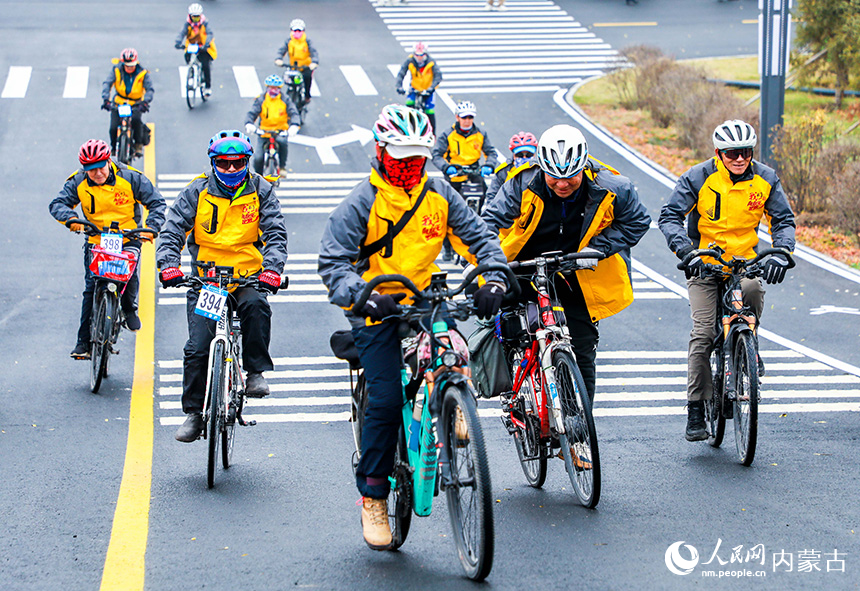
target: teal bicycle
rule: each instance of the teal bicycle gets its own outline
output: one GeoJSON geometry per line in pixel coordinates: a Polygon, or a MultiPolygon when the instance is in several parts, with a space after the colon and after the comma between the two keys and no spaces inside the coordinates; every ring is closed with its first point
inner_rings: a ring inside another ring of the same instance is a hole
{"type": "MultiPolygon", "coordinates": [[[[482,581],[491,571],[494,549],[494,528],[490,476],[484,439],[477,411],[476,396],[470,377],[468,345],[464,336],[446,320],[466,320],[474,313],[471,298],[453,300],[480,274],[495,270],[506,273],[512,286],[519,291],[513,274],[505,264],[484,264],[474,269],[456,289],[448,289],[446,273],[434,273],[428,288],[421,292],[407,277],[400,275],[380,275],[366,285],[353,307],[360,310],[374,288],[383,283],[400,283],[414,295],[415,305],[402,307],[397,319],[402,322],[403,346],[402,377],[404,388],[402,417],[388,502],[393,551],[404,543],[410,529],[412,513],[418,516],[430,516],[434,497],[445,492],[459,559],[468,578],[482,581]]],[[[356,450],[353,459],[355,466],[361,453],[361,435],[368,394],[355,347],[332,345],[336,355],[348,361],[353,372],[352,419],[356,450]]],[[[340,336],[348,340],[352,333],[340,331],[340,336]]]]}

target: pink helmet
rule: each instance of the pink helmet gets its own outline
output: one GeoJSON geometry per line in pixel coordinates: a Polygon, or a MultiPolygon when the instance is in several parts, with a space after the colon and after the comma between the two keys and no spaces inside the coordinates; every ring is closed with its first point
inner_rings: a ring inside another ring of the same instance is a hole
{"type": "Polygon", "coordinates": [[[419,41],[414,45],[413,52],[414,55],[419,56],[425,55],[427,51],[427,45],[423,42],[419,41]]]}
{"type": "Polygon", "coordinates": [[[510,151],[515,155],[526,150],[535,154],[537,151],[538,142],[536,136],[531,133],[520,131],[511,137],[509,145],[510,151]]]}
{"type": "Polygon", "coordinates": [[[137,65],[138,61],[138,52],[133,48],[124,48],[121,53],[120,60],[124,65],[128,66],[132,66],[137,65]]]}

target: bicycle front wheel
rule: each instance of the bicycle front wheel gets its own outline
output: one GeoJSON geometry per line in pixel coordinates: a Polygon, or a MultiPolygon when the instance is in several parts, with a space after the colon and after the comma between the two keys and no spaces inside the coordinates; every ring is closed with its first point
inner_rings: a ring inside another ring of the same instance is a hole
{"type": "Polygon", "coordinates": [[[413,510],[412,497],[413,485],[408,463],[407,445],[403,427],[399,429],[397,446],[395,451],[394,474],[390,477],[391,487],[388,500],[389,516],[389,523],[392,534],[392,542],[388,549],[394,550],[400,547],[405,542],[409,532],[413,510]]]}
{"type": "Polygon", "coordinates": [[[759,390],[758,368],[754,338],[751,333],[743,333],[737,336],[734,352],[735,365],[734,370],[735,383],[734,420],[736,449],[741,463],[745,466],[749,466],[753,461],[756,449],[759,390]]]}
{"type": "Polygon", "coordinates": [[[447,477],[443,474],[443,482],[447,499],[451,523],[460,561],[468,578],[478,581],[485,579],[492,567],[494,547],[494,528],[489,468],[483,435],[479,422],[474,395],[455,386],[445,388],[440,420],[442,441],[449,463],[450,473],[447,477]]]}
{"type": "Polygon", "coordinates": [[[97,393],[104,377],[109,351],[109,341],[112,328],[113,317],[116,312],[116,300],[107,289],[103,289],[98,300],[91,324],[91,366],[90,383],[92,392],[97,393]]]}
{"type": "Polygon", "coordinates": [[[118,140],[118,157],[121,163],[129,165],[131,160],[130,150],[131,150],[127,131],[121,129],[118,140]]]}
{"type": "Polygon", "coordinates": [[[244,403],[244,397],[239,388],[237,372],[242,370],[234,360],[239,358],[234,354],[233,368],[230,373],[230,377],[228,387],[225,391],[227,398],[226,408],[221,435],[221,447],[222,465],[225,470],[229,468],[231,464],[235,437],[236,419],[237,415],[241,416],[244,403]]]}
{"type": "Polygon", "coordinates": [[[197,98],[198,78],[197,69],[195,65],[189,66],[189,67],[186,79],[186,101],[189,109],[193,109],[196,103],[197,98]]]}
{"type": "Polygon", "coordinates": [[[711,399],[705,401],[705,419],[708,429],[709,436],[708,441],[709,445],[716,448],[720,446],[723,440],[725,431],[725,417],[723,413],[724,393],[724,372],[722,347],[717,346],[711,354],[710,361],[713,388],[711,399]]]}
{"type": "Polygon", "coordinates": [[[558,349],[553,354],[557,391],[560,400],[565,433],[561,434],[561,452],[569,478],[580,503],[589,508],[595,508],[599,501],[601,481],[597,435],[592,413],[591,402],[587,394],[583,378],[572,354],[568,351],[558,349]]]}
{"type": "Polygon", "coordinates": [[[356,384],[351,397],[351,419],[355,450],[353,465],[353,471],[357,467],[357,463],[361,453],[361,439],[365,413],[367,405],[367,394],[366,383],[363,370],[357,378],[356,384]]]}
{"type": "Polygon", "coordinates": [[[208,415],[204,413],[207,418],[208,455],[207,472],[207,488],[213,488],[218,459],[218,452],[223,422],[223,407],[225,379],[226,357],[223,342],[216,342],[212,360],[212,372],[210,377],[208,399],[208,415]]]}
{"type": "MultiPolygon", "coordinates": [[[[531,487],[540,488],[544,484],[547,474],[547,446],[540,439],[540,420],[535,412],[531,376],[527,376],[516,396],[522,401],[518,406],[522,413],[522,420],[525,425],[524,428],[517,426],[514,435],[515,446],[522,469],[528,483],[531,487]]],[[[513,377],[515,381],[521,355],[517,354],[514,359],[513,368],[513,377]]]]}

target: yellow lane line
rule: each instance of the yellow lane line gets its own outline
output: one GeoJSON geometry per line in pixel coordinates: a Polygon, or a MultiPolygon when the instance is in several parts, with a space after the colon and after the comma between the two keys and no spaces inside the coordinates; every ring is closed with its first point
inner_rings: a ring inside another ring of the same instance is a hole
{"type": "Polygon", "coordinates": [[[650,26],[657,26],[658,22],[608,22],[606,23],[593,23],[592,27],[627,27],[650,26]]]}
{"type": "Polygon", "coordinates": [[[744,19],[740,22],[742,22],[742,24],[758,24],[758,19],[744,19]]]}
{"type": "MultiPolygon", "coordinates": [[[[153,243],[144,243],[141,253],[140,270],[139,313],[142,327],[136,336],[133,386],[131,396],[128,438],[124,468],[101,584],[100,591],[143,591],[145,575],[145,554],[147,545],[151,488],[154,418],[153,414],[155,282],[155,252],[153,243]]],[[[155,170],[154,123],[148,123],[152,132],[152,141],[144,150],[144,173],[155,184],[156,179],[155,170]]]]}

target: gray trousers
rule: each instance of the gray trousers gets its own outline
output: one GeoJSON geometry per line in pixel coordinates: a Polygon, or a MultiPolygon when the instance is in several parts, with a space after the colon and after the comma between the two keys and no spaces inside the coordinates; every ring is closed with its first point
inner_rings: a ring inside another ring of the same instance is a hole
{"type": "MultiPolygon", "coordinates": [[[[709,357],[712,351],[714,341],[718,335],[717,319],[718,311],[718,281],[714,278],[710,277],[702,279],[694,278],[687,281],[693,328],[691,332],[688,353],[688,366],[687,397],[688,401],[708,400],[712,397],[713,387],[709,357]]],[[[759,279],[743,279],[741,283],[743,294],[744,304],[752,307],[759,322],[763,311],[765,291],[759,279]]]]}

